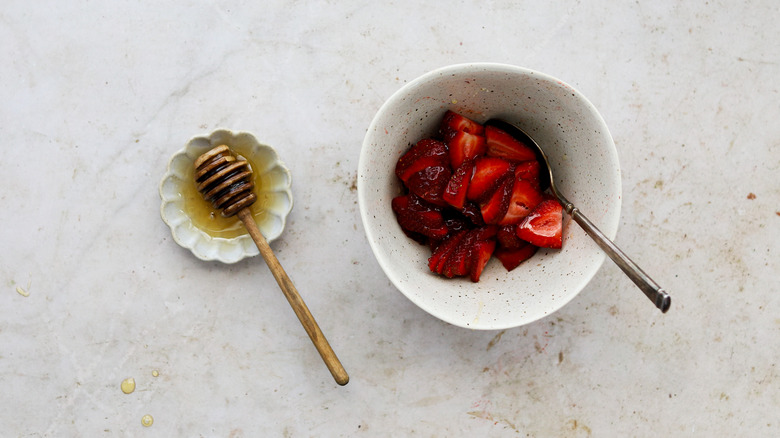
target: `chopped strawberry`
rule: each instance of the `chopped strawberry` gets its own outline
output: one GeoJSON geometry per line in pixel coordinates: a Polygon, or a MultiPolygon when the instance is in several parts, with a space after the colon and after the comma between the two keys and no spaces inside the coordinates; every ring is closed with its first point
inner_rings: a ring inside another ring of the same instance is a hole
{"type": "Polygon", "coordinates": [[[429,268],[433,273],[442,274],[446,265],[448,257],[457,246],[460,241],[465,237],[468,232],[467,230],[463,230],[449,237],[437,246],[428,260],[429,268]]]}
{"type": "Polygon", "coordinates": [[[470,280],[473,282],[478,282],[482,272],[495,250],[496,246],[496,240],[478,240],[473,247],[473,251],[471,265],[470,280]]]}
{"type": "Polygon", "coordinates": [[[486,224],[496,224],[500,222],[507,213],[512,195],[512,189],[514,181],[514,177],[511,173],[502,177],[499,181],[499,185],[490,197],[486,200],[480,203],[480,208],[482,217],[486,224]]]}
{"type": "Polygon", "coordinates": [[[392,208],[403,231],[408,237],[430,248],[428,265],[431,272],[451,278],[469,276],[472,282],[477,282],[490,258],[495,255],[507,270],[514,269],[534,254],[539,247],[560,248],[562,243],[563,210],[559,202],[546,193],[549,180],[531,142],[520,132],[498,120],[490,120],[483,125],[452,111],[447,111],[439,127],[440,137],[420,140],[398,159],[395,170],[407,193],[392,200],[392,208]]]}
{"type": "Polygon", "coordinates": [[[521,263],[534,255],[539,248],[527,242],[524,242],[522,246],[514,249],[510,249],[500,246],[494,251],[493,255],[500,261],[507,271],[511,271],[521,264],[521,263]]]}
{"type": "Polygon", "coordinates": [[[531,243],[536,246],[550,248],[562,248],[563,209],[560,203],[554,199],[548,199],[543,201],[538,205],[532,211],[517,227],[517,232],[518,237],[531,243]]]}
{"type": "Polygon", "coordinates": [[[447,147],[445,143],[434,139],[425,139],[418,142],[407,151],[398,161],[396,165],[395,173],[403,182],[407,182],[411,176],[429,167],[440,166],[449,166],[449,160],[447,147]]]}
{"type": "Polygon", "coordinates": [[[473,162],[468,160],[458,167],[451,177],[446,187],[442,196],[443,200],[459,210],[463,209],[471,176],[473,172],[473,162]]]}
{"type": "Polygon", "coordinates": [[[503,225],[505,226],[498,227],[496,236],[499,246],[506,249],[517,249],[529,243],[519,238],[516,233],[517,225],[503,225]]]}
{"type": "Polygon", "coordinates": [[[441,136],[445,141],[452,137],[456,132],[461,131],[476,135],[482,135],[484,132],[484,126],[470,119],[450,110],[447,110],[440,125],[439,132],[441,136]]]}
{"type": "Polygon", "coordinates": [[[454,234],[462,230],[467,230],[472,228],[469,222],[466,218],[461,215],[452,215],[450,211],[445,210],[441,213],[443,213],[445,225],[447,226],[450,235],[454,234]]]}
{"type": "Polygon", "coordinates": [[[391,202],[392,210],[396,215],[398,223],[405,232],[414,233],[428,237],[432,239],[443,239],[449,232],[440,209],[412,194],[395,197],[391,202]]]}
{"type": "Polygon", "coordinates": [[[479,201],[483,200],[491,195],[498,185],[502,177],[512,170],[512,164],[504,159],[489,157],[481,157],[476,159],[473,172],[466,196],[468,200],[479,201]]]}
{"type": "Polygon", "coordinates": [[[476,282],[482,270],[496,247],[494,236],[496,227],[488,226],[460,231],[450,236],[438,245],[429,259],[429,269],[434,272],[450,278],[469,275],[476,282]]]}
{"type": "Polygon", "coordinates": [[[462,211],[463,216],[470,220],[474,225],[479,226],[485,225],[484,219],[482,217],[479,205],[473,202],[467,201],[464,204],[462,211]]]}
{"type": "Polygon", "coordinates": [[[482,155],[486,152],[486,141],[484,136],[472,134],[465,131],[457,131],[447,140],[447,144],[452,168],[456,169],[462,165],[466,160],[470,160],[482,155]]]}
{"type": "Polygon", "coordinates": [[[531,160],[522,162],[516,164],[514,172],[517,179],[521,179],[533,182],[538,186],[539,182],[540,162],[536,160],[531,160]]]}
{"type": "Polygon", "coordinates": [[[497,234],[499,227],[495,225],[487,225],[476,228],[476,236],[478,240],[489,240],[495,238],[497,234]]]}
{"type": "Polygon", "coordinates": [[[415,173],[410,177],[406,183],[407,189],[427,201],[440,206],[447,205],[443,199],[443,195],[451,177],[452,172],[448,166],[431,166],[415,173]]]}
{"type": "Polygon", "coordinates": [[[469,230],[466,234],[458,243],[448,256],[442,274],[449,278],[466,275],[470,273],[473,249],[477,241],[477,236],[474,230],[469,230]]]}
{"type": "Polygon", "coordinates": [[[516,224],[522,221],[538,204],[544,200],[543,196],[538,190],[536,185],[529,181],[521,179],[515,179],[508,208],[506,213],[498,223],[500,225],[507,225],[516,224]]]}
{"type": "Polygon", "coordinates": [[[493,157],[498,157],[518,162],[532,160],[536,160],[535,147],[527,145],[516,139],[506,132],[494,126],[489,125],[485,127],[485,134],[487,146],[486,155],[493,157]]]}

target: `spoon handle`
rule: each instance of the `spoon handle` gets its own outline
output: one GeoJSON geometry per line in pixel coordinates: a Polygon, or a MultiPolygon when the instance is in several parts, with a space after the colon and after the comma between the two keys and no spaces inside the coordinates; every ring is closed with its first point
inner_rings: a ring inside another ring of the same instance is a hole
{"type": "Polygon", "coordinates": [[[248,208],[243,208],[237,214],[245,226],[285,296],[335,380],[340,385],[346,385],[350,378],[319,327],[316,321],[291,280],[272,251],[267,241],[259,230],[251,212],[248,208]]]}
{"type": "Polygon", "coordinates": [[[663,313],[667,312],[671,303],[671,297],[621,250],[609,239],[585,216],[575,207],[568,202],[564,207],[571,216],[596,243],[644,293],[655,305],[663,313]]]}

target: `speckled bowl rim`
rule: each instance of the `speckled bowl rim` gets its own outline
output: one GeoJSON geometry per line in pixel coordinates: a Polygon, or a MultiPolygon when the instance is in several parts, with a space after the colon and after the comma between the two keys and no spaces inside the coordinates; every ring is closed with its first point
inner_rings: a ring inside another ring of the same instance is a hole
{"type": "Polygon", "coordinates": [[[184,201],[169,189],[173,179],[179,178],[174,168],[176,160],[188,160],[191,164],[199,156],[211,148],[223,144],[233,146],[239,141],[245,142],[254,151],[253,156],[264,153],[266,168],[252,170],[264,175],[270,172],[278,172],[278,181],[269,192],[280,194],[281,205],[269,210],[269,219],[258,224],[258,227],[269,243],[281,235],[286,224],[286,219],[293,206],[291,173],[273,147],[259,142],[252,133],[244,131],[235,131],[219,128],[206,135],[198,135],[191,138],[185,146],[172,155],[167,164],[166,171],[159,184],[159,194],[161,199],[160,214],[162,219],[171,231],[174,241],[180,246],[190,250],[196,258],[206,261],[218,261],[228,264],[235,263],[246,258],[258,255],[259,251],[250,236],[246,234],[233,238],[212,237],[194,225],[190,217],[180,208],[184,201]]]}
{"type": "MultiPolygon", "coordinates": [[[[481,285],[489,270],[504,269],[494,260],[487,266],[480,283],[474,285],[463,279],[448,280],[426,272],[424,249],[404,236],[395,222],[395,234],[391,235],[377,228],[383,225],[390,229],[394,218],[388,202],[376,200],[388,194],[369,193],[369,186],[377,179],[394,177],[381,172],[392,172],[392,164],[386,169],[376,170],[374,161],[386,159],[375,155],[387,154],[371,144],[374,135],[387,135],[389,130],[414,130],[404,126],[402,121],[393,119],[390,125],[379,126],[386,113],[406,99],[421,101],[432,97],[418,94],[433,79],[461,76],[465,77],[470,72],[493,72],[509,75],[518,75],[549,87],[566,99],[571,97],[597,128],[591,135],[599,142],[605,163],[598,165],[605,168],[609,196],[602,211],[582,209],[608,237],[613,238],[617,234],[621,205],[621,181],[617,150],[604,120],[590,101],[578,91],[561,80],[540,72],[512,65],[482,62],[450,65],[429,72],[411,81],[399,89],[380,107],[368,128],[362,147],[358,167],[358,195],[361,217],[370,246],[380,266],[395,287],[420,308],[445,322],[468,329],[489,330],[507,329],[531,323],[555,312],[572,300],[588,284],[604,262],[605,255],[576,224],[567,220],[564,236],[565,242],[562,252],[582,249],[582,257],[586,257],[584,268],[574,273],[566,286],[549,307],[529,310],[511,308],[515,315],[504,318],[481,318],[484,300],[499,300],[515,293],[506,286],[502,289],[486,290],[490,286],[481,285]],[[407,264],[414,259],[413,273],[399,269],[399,265],[407,264]],[[567,246],[566,241],[573,237],[578,247],[567,246]],[[403,255],[388,253],[394,245],[403,255]],[[469,296],[472,289],[480,289],[474,296],[469,296]],[[384,222],[377,225],[378,216],[384,217],[384,222]],[[405,240],[402,244],[394,243],[394,239],[405,240]],[[462,305],[458,300],[471,301],[462,305]],[[436,292],[421,290],[428,287],[436,292]]],[[[564,259],[553,250],[541,249],[532,263],[549,268],[558,266],[564,259]]],[[[500,117],[531,131],[532,136],[547,134],[543,130],[537,133],[534,126],[524,126],[523,120],[512,119],[510,112],[506,114],[482,114],[483,118],[500,117]]],[[[507,298],[507,307],[538,299],[533,292],[526,292],[522,299],[507,298]]],[[[527,264],[510,273],[501,273],[522,282],[523,269],[533,269],[527,264]]],[[[579,207],[579,194],[564,190],[564,194],[579,207]]],[[[454,98],[452,105],[442,100],[440,115],[448,107],[458,110],[454,98]]],[[[419,117],[421,121],[428,115],[420,113],[407,114],[408,118],[419,117]]],[[[411,146],[413,135],[404,132],[411,146]]],[[[384,144],[389,149],[399,146],[396,138],[395,146],[384,144]]],[[[544,275],[552,276],[556,272],[548,272],[544,275]]],[[[390,189],[377,187],[377,191],[390,189]]],[[[403,152],[399,150],[394,160],[403,152]]],[[[431,132],[430,128],[420,132],[431,132]]]]}

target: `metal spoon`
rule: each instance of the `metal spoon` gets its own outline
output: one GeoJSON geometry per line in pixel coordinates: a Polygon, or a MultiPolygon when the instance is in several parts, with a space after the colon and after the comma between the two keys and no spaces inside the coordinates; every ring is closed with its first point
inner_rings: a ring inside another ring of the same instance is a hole
{"type": "Polygon", "coordinates": [[[667,312],[671,303],[671,297],[610,240],[582,213],[570,202],[564,196],[556,187],[549,161],[543,150],[531,137],[518,127],[499,119],[492,119],[484,123],[503,130],[515,137],[522,140],[535,147],[539,161],[546,165],[547,173],[541,172],[540,177],[540,185],[544,191],[548,185],[565,210],[600,247],[644,293],[655,305],[663,313],[667,312]]]}

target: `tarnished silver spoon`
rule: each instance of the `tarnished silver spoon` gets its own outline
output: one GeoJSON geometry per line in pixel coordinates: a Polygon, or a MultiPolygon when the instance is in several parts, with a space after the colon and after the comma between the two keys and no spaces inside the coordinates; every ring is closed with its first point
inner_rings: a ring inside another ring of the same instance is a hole
{"type": "Polygon", "coordinates": [[[540,162],[546,166],[547,172],[540,172],[540,184],[543,191],[549,186],[552,192],[562,205],[565,212],[570,215],[599,246],[644,293],[655,305],[659,309],[664,313],[668,311],[671,303],[671,297],[621,250],[609,239],[557,189],[548,158],[540,146],[526,133],[518,127],[499,119],[490,119],[485,125],[492,125],[504,131],[534,147],[540,162]]]}

